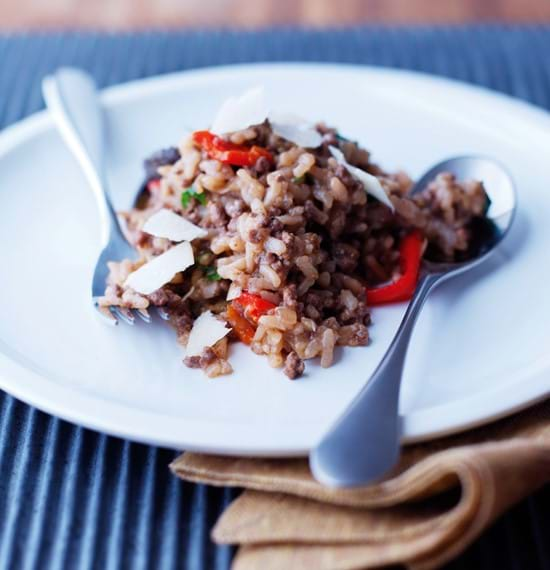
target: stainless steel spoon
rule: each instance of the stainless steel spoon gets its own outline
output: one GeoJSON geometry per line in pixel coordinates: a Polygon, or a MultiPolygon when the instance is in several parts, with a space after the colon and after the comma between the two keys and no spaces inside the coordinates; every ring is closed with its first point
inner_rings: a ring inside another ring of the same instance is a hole
{"type": "Polygon", "coordinates": [[[510,230],[516,209],[516,195],[513,181],[504,168],[492,159],[473,156],[451,158],[433,167],[415,185],[411,193],[420,192],[440,172],[452,172],[461,180],[473,179],[482,181],[491,201],[487,216],[491,222],[483,224],[478,228],[474,245],[463,261],[455,263],[441,263],[427,258],[424,262],[417,288],[398,330],[388,350],[369,381],[334,425],[310,454],[309,462],[313,474],[318,481],[329,486],[344,487],[366,484],[378,480],[392,468],[399,458],[401,433],[398,407],[400,386],[407,349],[416,319],[429,293],[440,283],[480,265],[487,259],[510,230]]]}

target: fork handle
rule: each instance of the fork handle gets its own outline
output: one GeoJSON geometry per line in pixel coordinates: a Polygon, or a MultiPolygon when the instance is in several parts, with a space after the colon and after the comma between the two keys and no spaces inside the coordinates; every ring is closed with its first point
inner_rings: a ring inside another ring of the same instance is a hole
{"type": "Polygon", "coordinates": [[[89,74],[78,69],[68,67],[60,69],[53,74],[44,78],[42,85],[43,96],[50,113],[67,145],[77,160],[94,194],[100,215],[102,246],[106,245],[114,232],[119,232],[118,220],[107,191],[107,182],[105,170],[104,141],[104,119],[94,80],[89,74]]]}

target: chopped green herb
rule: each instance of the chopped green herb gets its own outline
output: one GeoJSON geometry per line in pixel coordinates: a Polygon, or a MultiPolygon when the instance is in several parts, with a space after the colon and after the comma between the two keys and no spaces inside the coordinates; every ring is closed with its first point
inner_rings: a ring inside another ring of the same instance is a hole
{"type": "Polygon", "coordinates": [[[305,175],[301,175],[303,176],[293,178],[293,182],[297,184],[302,184],[305,180],[305,175]]]}
{"type": "Polygon", "coordinates": [[[190,187],[183,192],[181,196],[181,204],[185,209],[189,205],[191,198],[197,199],[201,205],[206,205],[207,199],[205,192],[199,193],[192,187],[190,187]]]}
{"type": "Polygon", "coordinates": [[[205,193],[203,192],[201,193],[195,193],[194,196],[202,205],[206,205],[207,201],[207,198],[205,193]]]}
{"type": "Polygon", "coordinates": [[[189,205],[189,204],[191,197],[191,196],[189,191],[184,191],[181,196],[181,203],[184,209],[185,208],[189,205]]]}
{"type": "Polygon", "coordinates": [[[216,281],[221,280],[221,276],[218,273],[216,267],[213,266],[209,266],[204,268],[205,275],[208,280],[211,281],[216,281]]]}

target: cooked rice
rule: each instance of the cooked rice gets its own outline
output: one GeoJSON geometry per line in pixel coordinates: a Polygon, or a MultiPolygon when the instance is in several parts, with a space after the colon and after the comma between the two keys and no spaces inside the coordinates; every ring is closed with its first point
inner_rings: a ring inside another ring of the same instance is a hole
{"type": "MultiPolygon", "coordinates": [[[[369,341],[370,312],[365,299],[365,286],[377,285],[399,274],[399,242],[404,233],[417,227],[442,257],[450,260],[467,248],[470,240],[469,225],[473,217],[484,215],[488,203],[480,182],[459,182],[450,174],[440,174],[423,192],[411,198],[407,194],[413,182],[403,172],[387,173],[371,162],[369,153],[354,143],[340,138],[334,130],[319,126],[324,142],[316,151],[302,149],[274,135],[267,123],[230,135],[229,140],[237,144],[250,143],[269,149],[276,164],[260,158],[252,168],[236,168],[210,158],[187,137],[172,153],[172,163],[158,166],[158,181],[150,185],[146,206],[124,213],[127,235],[141,256],[139,262],[110,263],[111,272],[102,304],[144,309],[151,305],[165,307],[182,345],[186,342],[195,317],[207,309],[226,319],[228,289],[233,299],[243,291],[258,294],[278,307],[259,318],[250,349],[267,356],[271,366],[282,367],[291,379],[304,373],[304,360],[318,357],[323,368],[332,365],[336,346],[366,346],[369,341]],[[125,278],[140,265],[170,247],[169,240],[155,238],[140,231],[148,217],[161,208],[169,208],[208,231],[208,236],[192,243],[197,264],[151,295],[144,296],[124,287],[125,278]],[[378,177],[394,205],[395,213],[368,196],[359,182],[329,154],[328,145],[339,145],[347,161],[378,177]],[[181,194],[191,188],[208,199],[206,205],[193,198],[184,208],[181,194]],[[204,267],[214,267],[221,279],[211,280],[204,267]]],[[[197,357],[184,359],[188,366],[202,368],[209,377],[230,373],[227,338],[197,357]]]]}

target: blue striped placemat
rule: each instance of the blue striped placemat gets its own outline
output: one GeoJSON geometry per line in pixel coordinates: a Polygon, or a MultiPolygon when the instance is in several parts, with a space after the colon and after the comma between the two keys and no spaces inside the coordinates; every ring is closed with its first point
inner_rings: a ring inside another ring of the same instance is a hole
{"type": "MultiPolygon", "coordinates": [[[[166,467],[176,452],[135,444],[86,430],[44,414],[0,393],[0,569],[121,569],[228,569],[233,552],[229,547],[213,547],[209,541],[209,529],[237,491],[183,483],[173,478],[166,467]]],[[[221,64],[267,61],[321,61],[382,65],[430,72],[493,88],[550,109],[550,26],[479,26],[435,28],[357,28],[326,31],[275,29],[256,32],[205,31],[103,35],[97,34],[13,35],[0,37],[0,128],[12,123],[41,108],[40,80],[60,65],[77,65],[91,72],[101,87],[155,74],[221,64]]],[[[550,569],[550,488],[546,488],[502,518],[477,542],[448,568],[550,569]]]]}

